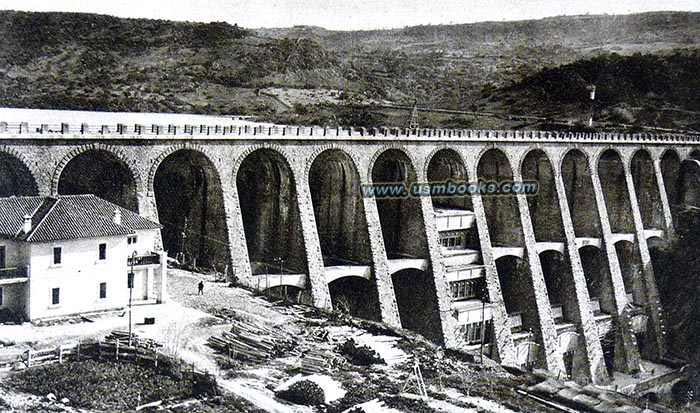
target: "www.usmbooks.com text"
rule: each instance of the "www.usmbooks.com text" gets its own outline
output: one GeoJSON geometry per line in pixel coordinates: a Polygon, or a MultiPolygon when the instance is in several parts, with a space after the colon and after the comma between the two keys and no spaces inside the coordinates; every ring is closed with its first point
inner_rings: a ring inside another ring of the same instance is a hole
{"type": "Polygon", "coordinates": [[[362,197],[389,198],[420,197],[424,196],[437,197],[457,197],[478,194],[482,196],[513,195],[521,194],[526,195],[536,195],[539,189],[538,181],[487,181],[481,180],[474,182],[448,180],[443,182],[430,182],[422,183],[418,182],[409,184],[405,183],[380,183],[361,185],[362,197]]]}

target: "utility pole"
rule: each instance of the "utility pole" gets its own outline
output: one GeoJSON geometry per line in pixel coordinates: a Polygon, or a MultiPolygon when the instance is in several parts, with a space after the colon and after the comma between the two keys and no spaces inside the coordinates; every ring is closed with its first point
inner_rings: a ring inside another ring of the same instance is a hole
{"type": "Polygon", "coordinates": [[[486,285],[484,281],[482,284],[482,289],[481,299],[482,303],[481,324],[480,350],[480,363],[484,364],[483,363],[484,344],[485,338],[485,314],[486,292],[486,285]]]}
{"type": "Polygon", "coordinates": [[[129,338],[128,340],[128,344],[131,348],[132,344],[132,300],[134,280],[134,264],[137,253],[136,251],[133,251],[131,255],[131,270],[128,275],[129,300],[128,305],[128,320],[129,324],[128,333],[129,338]]]}
{"type": "Polygon", "coordinates": [[[595,112],[595,100],[596,86],[594,85],[590,85],[588,89],[590,90],[590,114],[588,122],[588,127],[592,128],[593,126],[593,120],[595,112]]]}
{"type": "Polygon", "coordinates": [[[417,100],[414,100],[414,102],[412,108],[410,117],[408,121],[408,125],[407,125],[409,129],[417,129],[419,128],[418,115],[417,100]]]}

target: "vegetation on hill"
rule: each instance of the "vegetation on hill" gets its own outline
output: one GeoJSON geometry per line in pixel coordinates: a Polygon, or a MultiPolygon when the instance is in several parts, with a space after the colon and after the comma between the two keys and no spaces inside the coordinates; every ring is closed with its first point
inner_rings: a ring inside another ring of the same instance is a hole
{"type": "Polygon", "coordinates": [[[2,11],[0,30],[0,106],[89,110],[248,114],[276,122],[357,126],[404,125],[414,101],[423,109],[447,109],[454,113],[422,112],[420,122],[424,127],[543,127],[544,121],[512,117],[535,114],[550,118],[555,127],[576,123],[589,115],[586,86],[596,84],[598,92],[596,119],[606,123],[598,126],[626,124],[675,128],[696,128],[698,51],[700,35],[700,13],[650,13],[626,16],[580,16],[516,22],[497,22],[444,26],[421,26],[390,30],[338,32],[312,27],[249,30],[225,23],[186,23],[69,13],[33,13],[2,11]],[[300,90],[316,90],[333,100],[310,100],[301,96],[300,90]],[[271,92],[272,88],[285,91],[285,96],[271,92]]]}

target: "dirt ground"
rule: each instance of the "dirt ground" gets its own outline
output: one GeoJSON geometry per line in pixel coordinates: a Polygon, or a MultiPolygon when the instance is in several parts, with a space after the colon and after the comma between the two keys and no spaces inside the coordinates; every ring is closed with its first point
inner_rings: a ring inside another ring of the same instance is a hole
{"type": "MultiPolygon", "coordinates": [[[[168,281],[169,300],[164,304],[133,307],[134,334],[163,343],[166,352],[194,364],[200,369],[216,375],[221,388],[242,398],[262,410],[274,413],[310,413],[318,411],[342,413],[349,396],[354,401],[347,406],[365,404],[371,413],[392,412],[479,412],[510,413],[515,411],[474,391],[471,395],[455,388],[440,389],[430,359],[425,359],[423,367],[430,393],[441,393],[440,398],[427,402],[398,397],[412,370],[413,350],[407,341],[344,325],[329,326],[330,321],[320,318],[308,319],[283,306],[276,306],[244,289],[229,287],[226,283],[215,282],[213,277],[171,268],[168,281]],[[298,340],[297,353],[272,359],[261,363],[242,363],[236,360],[222,364],[226,359],[206,344],[210,336],[219,336],[231,328],[230,319],[243,320],[282,332],[298,340]],[[370,347],[387,360],[387,365],[366,367],[348,366],[299,375],[300,354],[311,351],[342,359],[334,352],[338,344],[349,337],[370,347]],[[275,391],[302,377],[315,381],[325,390],[328,406],[322,410],[292,404],[275,398],[275,391]],[[312,333],[325,332],[332,337],[319,340],[312,333]],[[204,281],[204,295],[197,295],[197,283],[204,281]],[[147,325],[143,323],[145,317],[155,317],[155,324],[147,325]],[[347,393],[345,404],[337,404],[347,393]],[[387,402],[377,399],[388,396],[387,402]]],[[[50,325],[34,325],[0,326],[0,340],[15,342],[13,346],[0,348],[0,356],[20,353],[27,349],[43,349],[88,338],[99,338],[115,330],[128,331],[128,314],[124,310],[90,318],[93,322],[61,323],[50,325]]],[[[24,395],[9,396],[6,392],[3,397],[35,397],[24,395]]],[[[541,412],[547,411],[529,409],[522,411],[541,412]]],[[[417,351],[428,354],[422,346],[417,351]]]]}

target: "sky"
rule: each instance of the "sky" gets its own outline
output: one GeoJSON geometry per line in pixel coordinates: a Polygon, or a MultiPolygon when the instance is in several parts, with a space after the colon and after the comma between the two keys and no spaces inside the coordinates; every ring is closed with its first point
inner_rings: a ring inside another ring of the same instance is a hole
{"type": "Polygon", "coordinates": [[[89,12],[124,17],[206,22],[224,21],[248,28],[273,27],[288,27],[296,25],[313,25],[335,30],[347,30],[393,28],[425,24],[451,24],[490,21],[534,19],[559,15],[598,14],[625,14],[659,10],[700,11],[700,0],[465,0],[232,0],[9,0],[0,0],[0,10],[89,12]]]}

